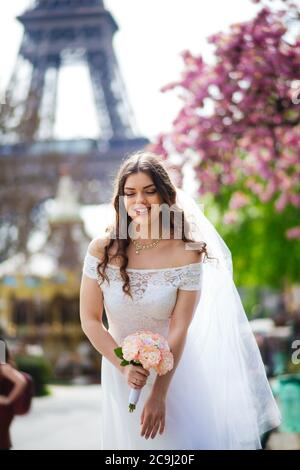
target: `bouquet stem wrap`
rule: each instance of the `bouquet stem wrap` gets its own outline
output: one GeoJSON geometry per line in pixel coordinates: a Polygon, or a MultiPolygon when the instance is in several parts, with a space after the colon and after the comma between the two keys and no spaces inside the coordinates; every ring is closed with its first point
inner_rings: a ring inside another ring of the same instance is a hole
{"type": "Polygon", "coordinates": [[[128,405],[129,412],[133,412],[135,409],[141,393],[141,389],[133,389],[131,388],[129,396],[128,405]]]}

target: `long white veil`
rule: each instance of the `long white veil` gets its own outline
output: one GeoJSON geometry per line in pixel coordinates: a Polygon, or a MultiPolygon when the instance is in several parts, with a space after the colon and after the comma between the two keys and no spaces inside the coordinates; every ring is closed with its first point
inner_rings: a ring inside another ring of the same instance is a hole
{"type": "MultiPolygon", "coordinates": [[[[194,389],[200,393],[205,381],[205,386],[209,391],[209,399],[214,411],[214,419],[213,428],[216,434],[217,449],[256,449],[261,447],[260,438],[263,433],[278,426],[281,420],[280,413],[268,382],[261,356],[233,279],[233,273],[231,252],[217,231],[191,196],[181,189],[176,188],[177,195],[176,203],[184,212],[190,226],[189,233],[185,234],[194,241],[206,243],[209,257],[203,264],[201,293],[189,331],[183,355],[185,364],[189,363],[189,373],[193,377],[194,389]]],[[[187,248],[192,249],[190,243],[187,248]]]]}

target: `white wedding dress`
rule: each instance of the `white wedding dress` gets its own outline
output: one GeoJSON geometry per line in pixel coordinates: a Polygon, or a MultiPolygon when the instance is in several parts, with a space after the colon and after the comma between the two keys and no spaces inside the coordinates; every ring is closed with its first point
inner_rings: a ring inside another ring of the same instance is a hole
{"type": "MultiPolygon", "coordinates": [[[[240,389],[237,380],[233,393],[226,402],[219,399],[216,394],[220,392],[216,370],[211,370],[205,355],[198,353],[190,339],[186,344],[180,361],[171,380],[166,399],[166,423],[164,433],[148,440],[140,436],[140,417],[145,401],[150,393],[156,374],[152,371],[142,391],[136,410],[132,413],[128,413],[128,398],[130,389],[123,375],[103,356],[102,361],[101,381],[102,391],[102,437],[101,448],[107,450],[155,450],[238,449],[260,448],[258,421],[263,423],[261,429],[266,430],[279,425],[279,414],[271,393],[267,401],[260,406],[262,416],[252,417],[254,413],[249,403],[242,403],[239,410],[240,389]],[[251,408],[251,412],[245,414],[244,409],[251,408]],[[222,403],[226,409],[222,410],[222,403]]],[[[200,290],[200,297],[203,281],[206,277],[215,283],[217,278],[211,267],[200,262],[179,267],[156,269],[128,269],[133,300],[122,292],[123,281],[117,266],[109,264],[105,270],[111,283],[105,281],[101,285],[110,333],[119,346],[126,336],[141,329],[147,329],[161,334],[167,337],[170,317],[175,304],[178,290],[200,290]]],[[[101,279],[96,270],[99,260],[87,252],[82,272],[99,283],[101,279]]],[[[235,381],[234,372],[227,376],[231,384],[235,381]]],[[[237,349],[233,354],[237,362],[239,353],[237,349]]],[[[267,387],[263,381],[267,378],[259,377],[260,383],[267,387]]],[[[198,339],[204,345],[208,337],[198,339]]],[[[209,351],[210,355],[214,356],[214,351],[209,351]]],[[[222,328],[218,319],[218,328],[222,328]]],[[[259,389],[257,398],[259,402],[259,389]]]]}

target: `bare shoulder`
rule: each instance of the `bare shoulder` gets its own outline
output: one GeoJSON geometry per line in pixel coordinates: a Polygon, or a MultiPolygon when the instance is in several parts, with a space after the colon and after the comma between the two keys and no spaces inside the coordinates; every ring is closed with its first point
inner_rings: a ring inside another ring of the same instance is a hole
{"type": "Polygon", "coordinates": [[[92,255],[100,259],[101,259],[104,253],[104,251],[105,247],[109,244],[110,238],[108,237],[97,237],[99,238],[94,238],[90,243],[88,247],[88,252],[92,255]]]}
{"type": "Polygon", "coordinates": [[[203,253],[199,253],[199,252],[200,251],[196,250],[187,249],[187,243],[182,240],[174,240],[172,249],[173,253],[173,258],[176,263],[177,266],[198,263],[203,261],[203,253]]]}

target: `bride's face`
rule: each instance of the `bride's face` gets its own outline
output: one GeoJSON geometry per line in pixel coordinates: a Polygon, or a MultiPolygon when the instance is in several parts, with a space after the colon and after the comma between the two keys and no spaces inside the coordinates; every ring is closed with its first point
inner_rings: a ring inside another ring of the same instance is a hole
{"type": "Polygon", "coordinates": [[[132,219],[135,224],[148,225],[151,219],[151,224],[158,222],[159,214],[159,206],[162,202],[161,197],[152,179],[147,173],[141,172],[131,175],[126,179],[124,187],[124,202],[125,208],[128,214],[132,219]]]}

